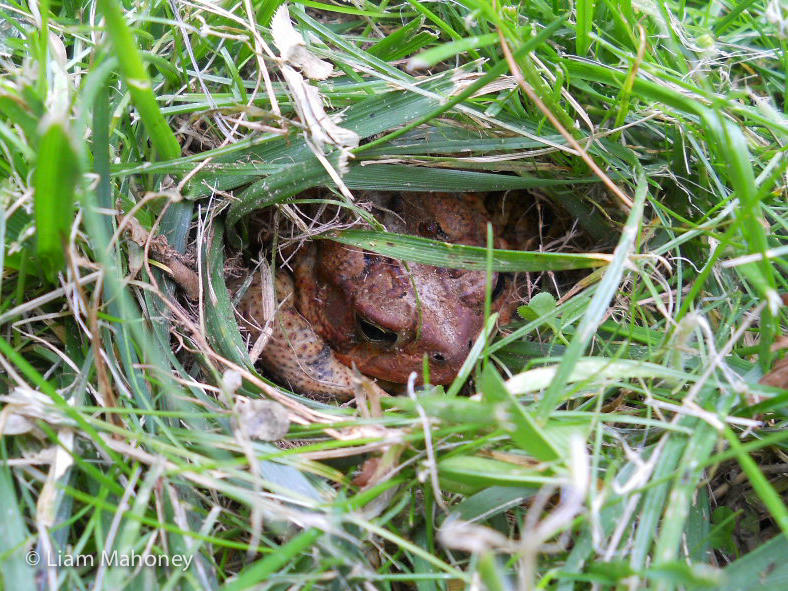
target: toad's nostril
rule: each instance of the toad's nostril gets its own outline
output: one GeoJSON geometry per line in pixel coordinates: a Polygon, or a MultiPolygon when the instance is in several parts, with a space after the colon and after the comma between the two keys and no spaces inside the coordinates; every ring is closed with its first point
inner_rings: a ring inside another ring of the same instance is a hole
{"type": "Polygon", "coordinates": [[[444,362],[446,359],[444,355],[440,353],[433,353],[432,355],[432,359],[437,362],[444,362]]]}

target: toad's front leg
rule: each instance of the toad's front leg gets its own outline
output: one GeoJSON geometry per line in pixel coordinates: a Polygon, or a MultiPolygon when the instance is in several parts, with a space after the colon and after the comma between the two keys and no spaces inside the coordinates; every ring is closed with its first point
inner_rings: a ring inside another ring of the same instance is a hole
{"type": "MultiPolygon", "coordinates": [[[[314,331],[310,324],[294,306],[293,281],[289,274],[280,269],[276,273],[274,286],[276,299],[279,303],[272,325],[272,333],[260,356],[263,366],[281,382],[289,385],[295,391],[313,397],[347,400],[354,395],[353,371],[338,361],[328,343],[314,331]]],[[[239,303],[239,311],[253,340],[259,337],[268,320],[264,315],[262,279],[257,275],[239,303]]]]}

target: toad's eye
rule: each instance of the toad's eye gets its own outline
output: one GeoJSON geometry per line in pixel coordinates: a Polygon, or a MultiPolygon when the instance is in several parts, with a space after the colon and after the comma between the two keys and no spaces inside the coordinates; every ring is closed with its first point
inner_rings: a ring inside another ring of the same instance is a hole
{"type": "Polygon", "coordinates": [[[363,338],[372,343],[381,344],[391,346],[397,342],[399,336],[395,332],[381,328],[372,323],[361,316],[357,316],[357,325],[359,332],[363,338]]]}

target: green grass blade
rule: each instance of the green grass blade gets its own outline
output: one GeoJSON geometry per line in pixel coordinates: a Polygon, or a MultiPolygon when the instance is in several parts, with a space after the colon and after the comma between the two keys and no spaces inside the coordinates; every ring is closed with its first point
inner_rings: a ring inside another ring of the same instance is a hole
{"type": "Polygon", "coordinates": [[[745,272],[763,300],[768,303],[761,316],[761,366],[765,371],[770,367],[772,355],[770,349],[778,329],[775,313],[779,306],[773,267],[765,255],[769,247],[765,228],[761,222],[760,194],[756,185],[750,150],[741,130],[718,111],[704,118],[708,130],[716,140],[714,146],[724,164],[724,170],[739,200],[739,206],[736,211],[742,239],[748,246],[749,254],[759,254],[763,257],[758,262],[745,264],[739,270],[745,272]]]}
{"type": "Polygon", "coordinates": [[[416,0],[406,0],[412,7],[435,25],[445,34],[456,41],[461,38],[460,34],[455,31],[453,27],[428,8],[423,3],[416,0]]]}
{"type": "Polygon", "coordinates": [[[738,437],[726,426],[725,436],[731,446],[742,469],[752,484],[753,489],[774,519],[784,535],[788,538],[788,510],[785,501],[766,478],[756,462],[746,453],[742,450],[738,437]]]}
{"type": "Polygon", "coordinates": [[[507,388],[504,382],[492,364],[488,363],[485,367],[479,380],[479,388],[484,394],[485,400],[494,405],[498,405],[506,409],[507,415],[507,420],[501,421],[512,426],[506,428],[513,440],[519,447],[539,460],[549,462],[560,458],[561,454],[528,413],[513,397],[507,388]]]}
{"type": "Polygon", "coordinates": [[[725,32],[727,28],[733,24],[737,17],[757,2],[757,0],[738,0],[725,15],[715,21],[712,27],[712,29],[715,35],[720,35],[725,32]]]}
{"type": "Polygon", "coordinates": [[[438,466],[441,479],[457,482],[470,488],[464,491],[466,495],[471,490],[477,491],[484,487],[494,486],[525,487],[537,486],[551,483],[558,484],[558,479],[546,475],[540,470],[517,466],[513,463],[477,456],[454,455],[439,461],[438,466]]]}
{"type": "Polygon", "coordinates": [[[394,164],[376,164],[363,166],[353,166],[342,179],[349,188],[358,189],[388,191],[476,192],[497,191],[597,182],[594,178],[570,179],[546,179],[528,176],[513,176],[490,173],[420,167],[394,164]]]}
{"type": "Polygon", "coordinates": [[[277,551],[258,561],[253,563],[240,572],[237,578],[222,587],[222,591],[240,591],[252,587],[256,584],[267,580],[269,576],[282,570],[285,565],[292,560],[300,553],[309,549],[324,533],[319,529],[311,528],[300,533],[284,544],[278,547],[277,551]]]}
{"type": "Polygon", "coordinates": [[[648,186],[642,170],[639,175],[634,205],[622,232],[612,260],[599,284],[574,337],[567,348],[552,381],[539,405],[537,416],[544,421],[560,403],[564,392],[564,388],[570,375],[594,334],[595,329],[603,319],[609,303],[618,289],[628,262],[629,256],[632,252],[642,218],[648,186]]]}
{"type": "Polygon", "coordinates": [[[54,281],[57,273],[65,263],[65,246],[68,241],[74,217],[74,197],[76,184],[79,177],[79,169],[77,156],[65,124],[60,121],[53,121],[47,126],[40,140],[36,167],[34,175],[34,196],[37,254],[50,281],[54,281]]]}
{"type": "MultiPolygon", "coordinates": [[[[441,267],[486,270],[487,248],[447,243],[408,235],[364,230],[348,230],[328,236],[331,240],[358,247],[398,259],[441,267]]],[[[574,269],[598,267],[607,264],[611,258],[607,255],[529,252],[497,249],[492,249],[492,270],[506,272],[574,269]]]]}
{"type": "Polygon", "coordinates": [[[205,244],[205,249],[202,259],[206,265],[203,270],[204,284],[204,297],[209,301],[214,300],[211,305],[205,306],[205,313],[206,329],[212,343],[220,353],[232,361],[242,366],[251,366],[247,349],[242,339],[236,322],[231,300],[224,279],[224,264],[223,247],[224,225],[218,220],[212,228],[212,234],[205,244]]]}
{"type": "Polygon", "coordinates": [[[410,54],[415,49],[419,49],[413,45],[425,33],[430,41],[434,39],[434,34],[426,31],[418,32],[423,24],[423,19],[415,19],[395,32],[388,35],[376,43],[367,50],[371,55],[383,60],[395,60],[410,54]]]}
{"type": "Polygon", "coordinates": [[[105,19],[109,36],[120,67],[120,71],[140,117],[148,132],[150,139],[158,154],[158,159],[169,160],[177,158],[180,154],[180,146],[172,131],[161,113],[152,88],[151,82],[131,31],[125,21],[124,15],[117,0],[97,0],[105,19]]]}
{"type": "MultiPolygon", "coordinates": [[[[458,94],[442,104],[436,109],[398,129],[386,135],[353,149],[356,154],[387,143],[415,128],[431,120],[472,96],[484,86],[497,79],[508,70],[508,64],[502,60],[496,64],[486,73],[458,94]]],[[[527,40],[524,44],[517,48],[514,54],[515,58],[526,54],[545,42],[564,22],[564,18],[558,18],[543,29],[536,35],[527,40]]]]}
{"type": "Polygon", "coordinates": [[[498,36],[495,32],[489,34],[467,37],[431,48],[420,53],[409,60],[407,66],[409,70],[425,69],[433,66],[445,60],[472,49],[477,49],[489,46],[498,43],[498,36]]]}
{"type": "Polygon", "coordinates": [[[575,4],[576,16],[576,53],[580,56],[584,56],[588,53],[591,43],[590,34],[593,23],[595,3],[595,0],[577,0],[575,4]]]}
{"type": "MultiPolygon", "coordinates": [[[[31,556],[34,560],[36,556],[28,553],[25,543],[29,536],[14,487],[10,469],[4,462],[0,467],[0,496],[3,500],[3,517],[0,521],[0,575],[4,589],[19,589],[23,591],[32,591],[36,589],[33,567],[25,558],[31,556]]],[[[3,458],[5,459],[5,444],[3,458]]]]}
{"type": "Polygon", "coordinates": [[[731,563],[724,569],[725,581],[720,587],[720,591],[767,591],[771,589],[778,589],[788,581],[788,561],[781,559],[788,554],[788,538],[778,535],[752,551],[731,563]]]}

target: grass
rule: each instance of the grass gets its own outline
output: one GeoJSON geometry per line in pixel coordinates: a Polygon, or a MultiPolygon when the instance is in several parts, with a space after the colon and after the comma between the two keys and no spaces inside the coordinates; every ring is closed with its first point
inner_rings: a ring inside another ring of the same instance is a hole
{"type": "Polygon", "coordinates": [[[0,2],[0,454],[0,554],[2,589],[64,588],[327,589],[779,589],[788,579],[787,390],[758,384],[785,352],[788,212],[786,197],[786,26],[788,10],[778,1],[680,2],[435,2],[387,0],[347,3],[303,0],[289,4],[290,19],[312,56],[332,65],[333,75],[308,82],[283,61],[270,25],[280,2],[226,3],[0,2]],[[530,291],[507,334],[494,336],[492,317],[454,385],[353,407],[319,403],[274,385],[252,367],[225,283],[225,258],[248,245],[248,215],[273,206],[286,216],[306,200],[302,191],[318,185],[334,190],[320,198],[373,225],[335,233],[334,239],[410,261],[479,269],[526,272],[530,291]],[[358,190],[505,191],[520,204],[529,190],[569,234],[544,253],[550,227],[532,252],[450,247],[427,240],[388,234],[350,199],[358,190]],[[203,277],[203,298],[187,311],[164,270],[118,227],[130,212],[140,225],[192,256],[203,277]],[[286,445],[250,439],[238,399],[276,399],[290,412],[286,445]],[[315,95],[337,124],[327,128],[304,110],[315,95]],[[136,557],[171,564],[139,568],[116,557],[136,557]],[[368,457],[366,484],[354,480],[368,457]]]}

